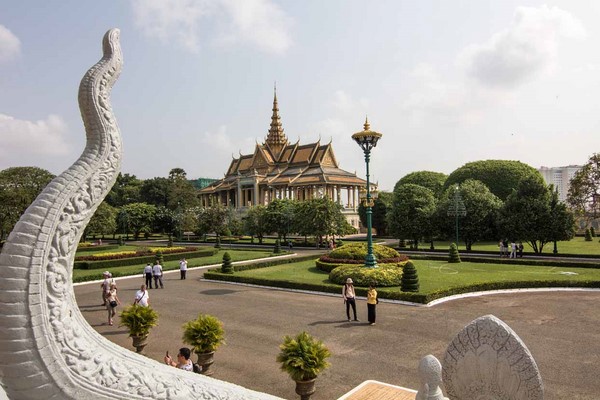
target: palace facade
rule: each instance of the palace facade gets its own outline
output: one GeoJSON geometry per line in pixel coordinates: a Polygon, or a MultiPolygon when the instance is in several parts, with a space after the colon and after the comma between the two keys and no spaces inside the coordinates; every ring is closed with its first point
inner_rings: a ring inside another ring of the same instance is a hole
{"type": "Polygon", "coordinates": [[[298,142],[291,144],[284,133],[279,112],[277,97],[275,92],[274,97],[270,128],[264,143],[255,145],[254,153],[233,158],[224,178],[216,181],[199,191],[202,205],[207,206],[214,202],[233,207],[242,212],[250,206],[267,205],[274,199],[294,199],[302,201],[307,199],[326,196],[342,205],[344,215],[353,227],[360,229],[360,223],[357,211],[360,199],[359,194],[361,189],[365,189],[366,181],[347,171],[340,169],[331,144],[312,143],[302,145],[298,142]]]}

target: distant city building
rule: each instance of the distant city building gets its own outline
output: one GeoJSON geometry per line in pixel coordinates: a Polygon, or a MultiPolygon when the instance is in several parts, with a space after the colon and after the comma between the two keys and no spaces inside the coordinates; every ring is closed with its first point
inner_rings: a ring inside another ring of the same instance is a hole
{"type": "Polygon", "coordinates": [[[218,180],[217,179],[207,178],[197,178],[199,179],[189,180],[196,189],[202,189],[208,186],[214,182],[218,180]]]}
{"type": "MultiPolygon", "coordinates": [[[[270,129],[264,143],[255,145],[254,152],[233,159],[223,179],[217,180],[199,191],[202,205],[207,206],[214,202],[233,207],[242,212],[250,206],[267,204],[274,199],[293,199],[302,201],[307,199],[326,196],[343,206],[343,213],[350,224],[355,228],[360,229],[360,222],[357,210],[360,200],[360,189],[366,187],[366,181],[347,171],[340,169],[331,143],[323,144],[320,141],[308,144],[290,143],[284,133],[280,117],[276,93],[274,97],[270,129]]],[[[374,183],[371,188],[377,188],[374,183]]]]}
{"type": "Polygon", "coordinates": [[[558,191],[559,199],[564,202],[566,200],[568,192],[570,188],[570,182],[573,177],[582,167],[578,165],[568,165],[570,166],[556,167],[547,167],[543,166],[538,169],[547,184],[553,184],[558,191]]]}

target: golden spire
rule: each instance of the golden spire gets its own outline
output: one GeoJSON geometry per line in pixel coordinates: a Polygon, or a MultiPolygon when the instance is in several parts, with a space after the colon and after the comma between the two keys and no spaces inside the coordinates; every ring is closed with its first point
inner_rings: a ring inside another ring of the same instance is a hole
{"type": "Polygon", "coordinates": [[[280,118],[276,90],[276,83],[274,89],[274,98],[272,112],[271,122],[267,137],[265,143],[269,147],[273,154],[277,157],[283,148],[289,144],[287,138],[284,133],[284,129],[282,128],[281,117],[280,118]]]}
{"type": "Polygon", "coordinates": [[[366,131],[370,130],[370,125],[368,121],[368,116],[366,116],[364,126],[364,131],[366,131]]]}

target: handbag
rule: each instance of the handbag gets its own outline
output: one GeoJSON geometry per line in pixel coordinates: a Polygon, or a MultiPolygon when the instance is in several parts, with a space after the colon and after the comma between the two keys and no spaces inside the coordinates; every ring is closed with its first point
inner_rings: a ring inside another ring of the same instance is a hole
{"type": "Polygon", "coordinates": [[[114,301],[110,301],[110,303],[109,303],[112,308],[114,308],[118,305],[117,301],[113,300],[114,301]]]}

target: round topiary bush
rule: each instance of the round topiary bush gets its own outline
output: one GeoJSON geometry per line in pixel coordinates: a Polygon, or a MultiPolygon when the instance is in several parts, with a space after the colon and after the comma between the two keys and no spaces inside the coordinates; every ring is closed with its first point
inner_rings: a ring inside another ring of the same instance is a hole
{"type": "Polygon", "coordinates": [[[329,281],[339,284],[344,284],[347,278],[351,278],[356,286],[367,287],[370,283],[378,287],[399,286],[400,284],[403,271],[402,264],[396,263],[390,264],[378,264],[378,268],[367,268],[361,265],[353,264],[343,265],[333,269],[329,275],[329,281]]]}
{"type": "MultiPolygon", "coordinates": [[[[331,251],[328,255],[328,258],[340,260],[348,260],[364,261],[367,251],[367,243],[346,243],[346,244],[331,251]]],[[[377,259],[382,261],[388,259],[398,258],[401,255],[395,250],[386,246],[375,244],[373,246],[373,253],[377,259]]]]}

